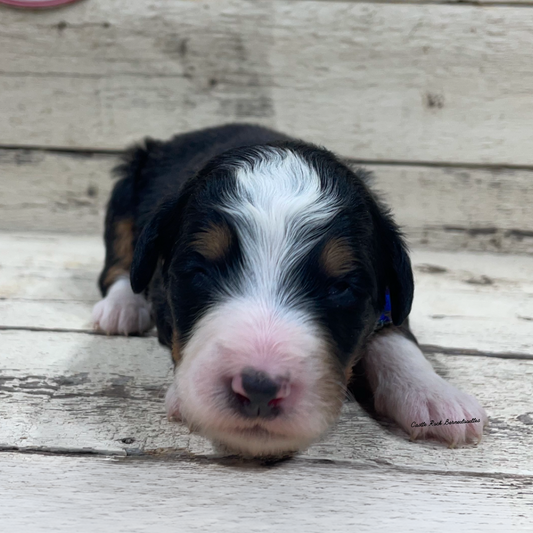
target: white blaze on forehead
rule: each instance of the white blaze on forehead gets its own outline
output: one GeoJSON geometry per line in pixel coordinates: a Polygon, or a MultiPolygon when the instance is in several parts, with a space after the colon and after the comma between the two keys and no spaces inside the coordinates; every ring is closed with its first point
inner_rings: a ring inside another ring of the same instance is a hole
{"type": "MultiPolygon", "coordinates": [[[[236,170],[236,190],[226,198],[224,211],[234,219],[244,261],[245,293],[269,298],[280,293],[284,276],[317,242],[323,234],[323,230],[339,210],[340,201],[332,187],[323,188],[317,171],[301,157],[290,150],[278,148],[265,148],[253,166],[246,164],[236,170]]],[[[289,287],[284,287],[285,297],[289,287]]]]}

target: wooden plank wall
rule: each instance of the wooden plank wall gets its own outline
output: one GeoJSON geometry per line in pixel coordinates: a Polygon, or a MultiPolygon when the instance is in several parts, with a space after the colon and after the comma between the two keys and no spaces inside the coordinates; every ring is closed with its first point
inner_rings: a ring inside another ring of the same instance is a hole
{"type": "Polygon", "coordinates": [[[164,138],[180,131],[234,121],[258,122],[321,144],[375,171],[377,187],[384,192],[413,243],[433,248],[533,252],[533,11],[531,2],[484,2],[480,5],[451,2],[369,2],[318,0],[220,0],[180,1],[148,0],[144,2],[89,0],[62,9],[30,12],[0,7],[0,229],[100,232],[103,206],[111,184],[106,173],[124,146],[147,135],[164,138]]]}

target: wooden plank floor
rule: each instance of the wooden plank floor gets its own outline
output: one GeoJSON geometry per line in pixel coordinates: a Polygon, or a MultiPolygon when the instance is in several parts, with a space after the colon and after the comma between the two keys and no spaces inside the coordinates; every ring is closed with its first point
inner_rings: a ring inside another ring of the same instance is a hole
{"type": "Polygon", "coordinates": [[[433,442],[410,443],[406,435],[386,421],[375,419],[356,403],[348,403],[336,428],[325,438],[295,459],[274,467],[218,459],[209,442],[166,420],[163,405],[164,390],[171,378],[170,356],[152,334],[142,338],[107,337],[93,333],[89,320],[91,307],[98,298],[95,281],[104,254],[99,236],[0,233],[0,450],[0,522],[7,531],[208,531],[275,531],[447,531],[459,521],[463,531],[531,531],[533,516],[533,257],[414,250],[413,258],[418,287],[412,318],[413,327],[437,371],[459,387],[477,395],[491,419],[481,444],[454,450],[433,442]]]}

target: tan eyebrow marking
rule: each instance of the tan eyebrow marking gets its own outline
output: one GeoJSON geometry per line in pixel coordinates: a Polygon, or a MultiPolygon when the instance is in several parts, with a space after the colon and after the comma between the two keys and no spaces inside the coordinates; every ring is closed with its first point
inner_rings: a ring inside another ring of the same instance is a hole
{"type": "Polygon", "coordinates": [[[208,260],[216,260],[221,258],[226,254],[230,247],[231,243],[231,234],[228,227],[224,225],[212,224],[206,229],[198,234],[192,244],[195,249],[208,260]]]}
{"type": "Polygon", "coordinates": [[[353,251],[349,244],[343,238],[333,238],[327,242],[322,251],[320,258],[320,264],[327,274],[333,277],[337,277],[347,273],[353,269],[357,262],[353,254],[353,251]]]}

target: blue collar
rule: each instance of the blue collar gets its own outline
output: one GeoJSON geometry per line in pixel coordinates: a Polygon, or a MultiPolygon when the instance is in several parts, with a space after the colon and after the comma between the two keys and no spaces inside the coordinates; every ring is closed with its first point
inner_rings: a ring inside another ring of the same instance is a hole
{"type": "Polygon", "coordinates": [[[389,289],[387,287],[385,295],[385,306],[379,318],[375,327],[375,330],[378,330],[385,326],[390,325],[393,323],[391,315],[391,302],[389,289]]]}

